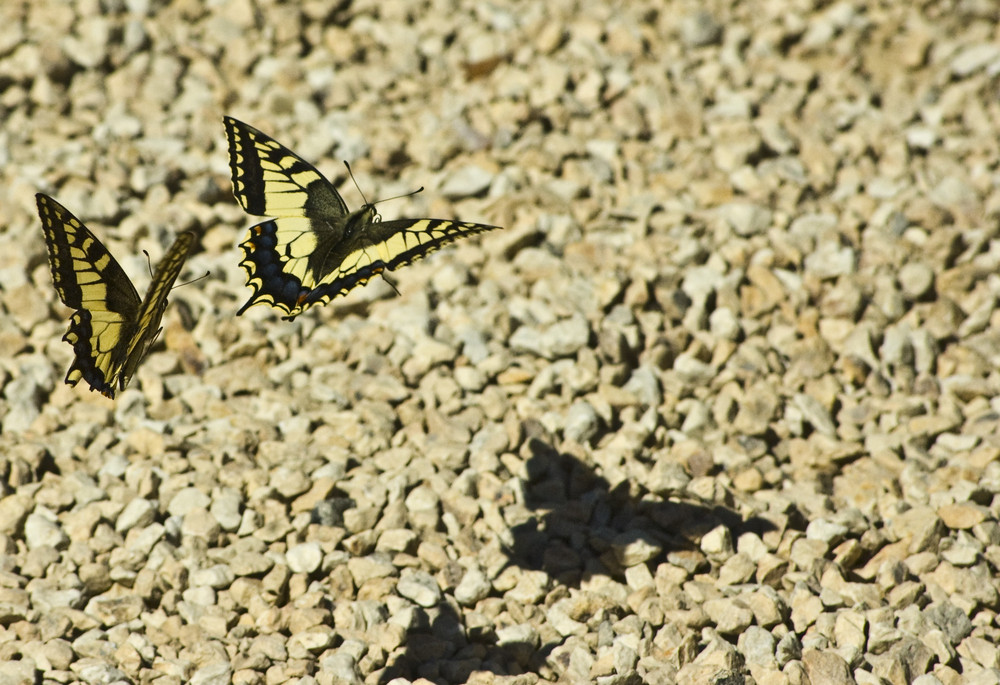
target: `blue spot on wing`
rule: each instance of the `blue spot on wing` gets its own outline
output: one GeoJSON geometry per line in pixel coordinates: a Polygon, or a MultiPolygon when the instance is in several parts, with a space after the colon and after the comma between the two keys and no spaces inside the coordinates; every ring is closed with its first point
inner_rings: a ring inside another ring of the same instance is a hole
{"type": "Polygon", "coordinates": [[[249,283],[254,290],[252,296],[236,314],[240,315],[259,300],[268,302],[290,313],[298,306],[299,299],[309,292],[298,278],[285,272],[277,249],[276,224],[273,219],[251,227],[250,237],[241,246],[244,252],[244,258],[240,265],[247,273],[249,283]]]}

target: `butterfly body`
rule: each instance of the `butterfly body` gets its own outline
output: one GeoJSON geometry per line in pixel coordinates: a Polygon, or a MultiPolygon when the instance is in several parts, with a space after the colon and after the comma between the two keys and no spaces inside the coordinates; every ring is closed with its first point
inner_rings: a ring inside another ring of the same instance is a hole
{"type": "Polygon", "coordinates": [[[234,195],[249,214],[275,217],[253,226],[241,246],[244,256],[240,264],[254,293],[237,314],[262,301],[283,311],[289,321],[316,304],[323,304],[382,273],[403,266],[457,239],[499,227],[488,225],[437,219],[405,219],[383,222],[371,202],[350,212],[337,190],[319,171],[266,134],[231,117],[223,117],[228,138],[234,195]]]}
{"type": "Polygon", "coordinates": [[[183,265],[195,239],[191,232],[181,233],[158,265],[146,296],[142,299],[114,257],[83,223],[50,196],[39,193],[36,198],[48,250],[50,268],[57,293],[64,304],[75,310],[71,316],[69,329],[63,339],[73,347],[75,357],[64,381],[72,386],[83,379],[95,390],[110,398],[125,388],[159,332],[159,324],[167,303],[167,296],[183,265]]]}

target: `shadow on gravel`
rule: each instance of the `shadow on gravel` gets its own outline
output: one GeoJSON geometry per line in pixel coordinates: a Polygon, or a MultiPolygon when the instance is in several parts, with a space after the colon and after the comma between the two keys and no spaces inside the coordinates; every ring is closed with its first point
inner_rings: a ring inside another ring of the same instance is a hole
{"type": "Polygon", "coordinates": [[[529,444],[531,456],[527,464],[529,479],[524,485],[526,505],[536,513],[532,519],[513,528],[512,562],[524,568],[544,571],[557,582],[574,588],[594,575],[605,575],[624,582],[624,565],[635,565],[635,560],[627,557],[648,557],[646,562],[654,573],[657,563],[667,560],[693,573],[708,571],[709,563],[700,550],[700,541],[705,534],[721,525],[728,529],[734,546],[740,535],[750,531],[760,535],[775,528],[773,523],[761,517],[742,518],[737,512],[716,504],[651,499],[641,483],[631,483],[638,496],[630,495],[630,484],[625,482],[614,487],[573,456],[559,453],[544,441],[534,437],[529,444]]]}
{"type": "Polygon", "coordinates": [[[421,625],[411,627],[407,634],[405,652],[389,663],[378,682],[384,685],[397,677],[412,680],[423,678],[438,685],[448,685],[466,683],[474,672],[487,672],[497,675],[517,675],[525,673],[537,673],[543,665],[548,652],[528,642],[509,642],[503,645],[496,644],[496,636],[492,625],[475,627],[465,626],[453,607],[445,602],[425,612],[428,620],[421,625]]]}
{"type": "MultiPolygon", "coordinates": [[[[530,520],[514,527],[510,563],[526,569],[544,571],[555,583],[576,588],[593,576],[603,575],[624,583],[624,570],[619,557],[626,548],[645,557],[655,575],[656,564],[665,560],[683,566],[693,573],[707,571],[710,565],[698,546],[703,535],[723,524],[728,530],[734,543],[745,531],[760,534],[775,528],[770,521],[757,517],[745,519],[730,509],[719,505],[668,501],[644,501],[642,484],[636,484],[640,497],[629,496],[629,483],[614,487],[573,456],[559,453],[538,437],[529,440],[528,480],[523,484],[527,507],[536,513],[530,520]]],[[[410,680],[421,677],[437,684],[464,683],[473,672],[484,671],[499,675],[538,673],[556,645],[509,642],[498,646],[493,625],[466,626],[451,605],[443,603],[426,611],[426,620],[408,630],[405,652],[388,665],[379,682],[386,683],[399,676],[410,680]]]]}

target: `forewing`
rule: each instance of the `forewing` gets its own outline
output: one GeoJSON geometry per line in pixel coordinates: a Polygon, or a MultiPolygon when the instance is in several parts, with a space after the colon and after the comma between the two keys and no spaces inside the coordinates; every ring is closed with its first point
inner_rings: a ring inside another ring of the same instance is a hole
{"type": "Polygon", "coordinates": [[[229,147],[229,157],[234,195],[245,211],[256,216],[287,217],[302,216],[334,222],[348,213],[347,207],[334,186],[313,166],[270,137],[253,127],[227,116],[224,121],[229,147]]]}

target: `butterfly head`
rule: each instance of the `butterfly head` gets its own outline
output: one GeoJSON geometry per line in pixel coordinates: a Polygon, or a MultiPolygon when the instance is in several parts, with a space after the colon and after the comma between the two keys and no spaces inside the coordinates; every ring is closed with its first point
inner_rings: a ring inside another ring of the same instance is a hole
{"type": "Polygon", "coordinates": [[[424,190],[423,186],[413,191],[404,194],[378,200],[374,202],[368,202],[363,192],[357,182],[354,176],[349,163],[345,159],[344,163],[347,169],[351,179],[362,196],[364,202],[361,208],[350,214],[347,220],[347,234],[350,235],[354,228],[381,222],[382,218],[375,208],[377,203],[400,198],[408,197],[418,194],[424,190]]]}
{"type": "Polygon", "coordinates": [[[345,222],[345,238],[364,230],[364,227],[381,221],[381,217],[377,212],[373,204],[367,203],[349,214],[345,222]]]}

